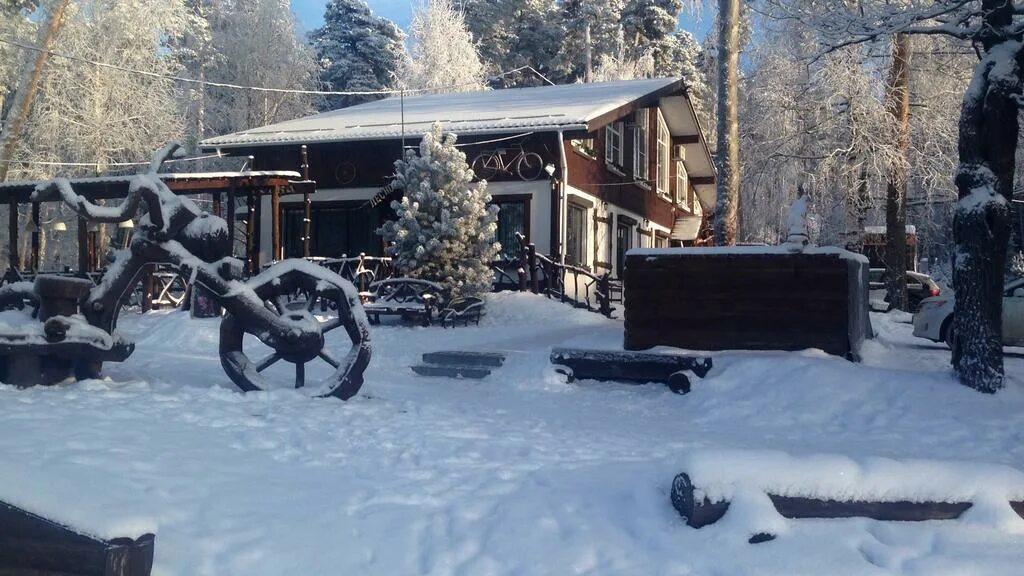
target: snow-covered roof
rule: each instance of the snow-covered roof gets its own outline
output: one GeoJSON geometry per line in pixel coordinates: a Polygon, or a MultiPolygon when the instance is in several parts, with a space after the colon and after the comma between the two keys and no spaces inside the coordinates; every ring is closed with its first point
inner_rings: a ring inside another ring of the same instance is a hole
{"type": "Polygon", "coordinates": [[[604,115],[641,98],[683,90],[682,80],[673,78],[650,79],[436,94],[412,95],[385,99],[204,140],[202,146],[209,149],[315,142],[332,142],[397,138],[403,135],[415,137],[426,133],[434,122],[441,122],[443,129],[460,135],[504,133],[514,131],[592,130],[598,127],[593,123],[604,115]]]}

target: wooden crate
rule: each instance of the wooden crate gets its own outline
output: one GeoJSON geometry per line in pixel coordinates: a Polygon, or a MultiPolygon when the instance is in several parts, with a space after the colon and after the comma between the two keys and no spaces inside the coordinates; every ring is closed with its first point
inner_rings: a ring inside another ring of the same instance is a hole
{"type": "Polygon", "coordinates": [[[683,248],[674,250],[636,251],[629,254],[624,275],[625,297],[625,349],[640,350],[662,345],[694,350],[752,349],[757,350],[797,350],[812,348],[858,360],[859,345],[871,332],[868,317],[868,265],[861,259],[842,253],[820,252],[764,252],[718,249],[683,248]]]}

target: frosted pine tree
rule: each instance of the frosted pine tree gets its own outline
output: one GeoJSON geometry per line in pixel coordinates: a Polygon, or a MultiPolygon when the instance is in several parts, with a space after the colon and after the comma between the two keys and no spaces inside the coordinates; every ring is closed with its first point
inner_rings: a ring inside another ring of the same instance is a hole
{"type": "Polygon", "coordinates": [[[450,0],[429,0],[415,9],[410,27],[410,50],[400,70],[401,83],[404,88],[437,92],[450,92],[480,90],[487,88],[487,72],[480,58],[478,49],[467,27],[463,12],[450,0]]]}
{"type": "Polygon", "coordinates": [[[404,188],[404,198],[391,204],[398,218],[386,223],[378,231],[387,242],[396,268],[402,275],[442,283],[449,288],[452,297],[477,295],[489,291],[492,279],[489,265],[502,248],[495,240],[498,207],[488,205],[491,198],[486,191],[486,182],[472,183],[474,174],[467,164],[465,155],[455,145],[455,134],[442,135],[439,125],[435,124],[430,133],[425,135],[419,147],[419,153],[408,151],[404,160],[396,161],[396,184],[404,188]]]}
{"type": "MultiPolygon", "coordinates": [[[[404,54],[404,35],[396,25],[388,19],[374,15],[364,0],[331,0],[328,4],[324,16],[324,25],[311,34],[311,40],[322,68],[321,79],[329,85],[331,91],[377,91],[391,88],[404,54]]],[[[366,95],[331,96],[324,101],[323,109],[334,109],[376,99],[381,96],[366,95]]]]}

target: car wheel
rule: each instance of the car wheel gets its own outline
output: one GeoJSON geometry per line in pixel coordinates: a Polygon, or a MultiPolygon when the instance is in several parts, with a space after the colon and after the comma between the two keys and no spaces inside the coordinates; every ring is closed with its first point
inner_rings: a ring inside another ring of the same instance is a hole
{"type": "Polygon", "coordinates": [[[954,347],[955,336],[954,323],[952,317],[946,322],[946,326],[943,330],[943,340],[948,347],[949,347],[951,351],[954,347]]]}

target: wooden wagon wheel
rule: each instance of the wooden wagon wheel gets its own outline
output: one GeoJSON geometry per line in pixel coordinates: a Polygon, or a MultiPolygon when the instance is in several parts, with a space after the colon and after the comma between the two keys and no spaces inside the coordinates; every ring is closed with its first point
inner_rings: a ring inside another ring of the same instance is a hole
{"type": "Polygon", "coordinates": [[[314,322],[320,332],[314,345],[289,350],[272,349],[269,354],[256,360],[250,359],[243,349],[243,338],[246,333],[257,335],[257,330],[247,326],[240,318],[228,313],[222,322],[220,332],[220,355],[223,368],[235,384],[244,391],[268,390],[269,382],[261,373],[274,364],[282,361],[294,364],[294,387],[306,388],[306,366],[313,362],[325,362],[335,371],[315,386],[307,387],[311,395],[319,397],[333,396],[346,400],[357,393],[363,382],[363,373],[369,362],[371,353],[368,323],[353,285],[328,269],[306,267],[301,270],[279,265],[280,273],[275,275],[273,267],[248,283],[269,310],[283,321],[307,328],[314,322]],[[346,355],[335,354],[325,346],[325,335],[338,328],[343,328],[352,344],[346,355]],[[332,304],[338,311],[338,317],[320,321],[314,314],[314,307],[320,301],[332,304]],[[296,293],[305,294],[305,299],[294,298],[296,293]]]}

